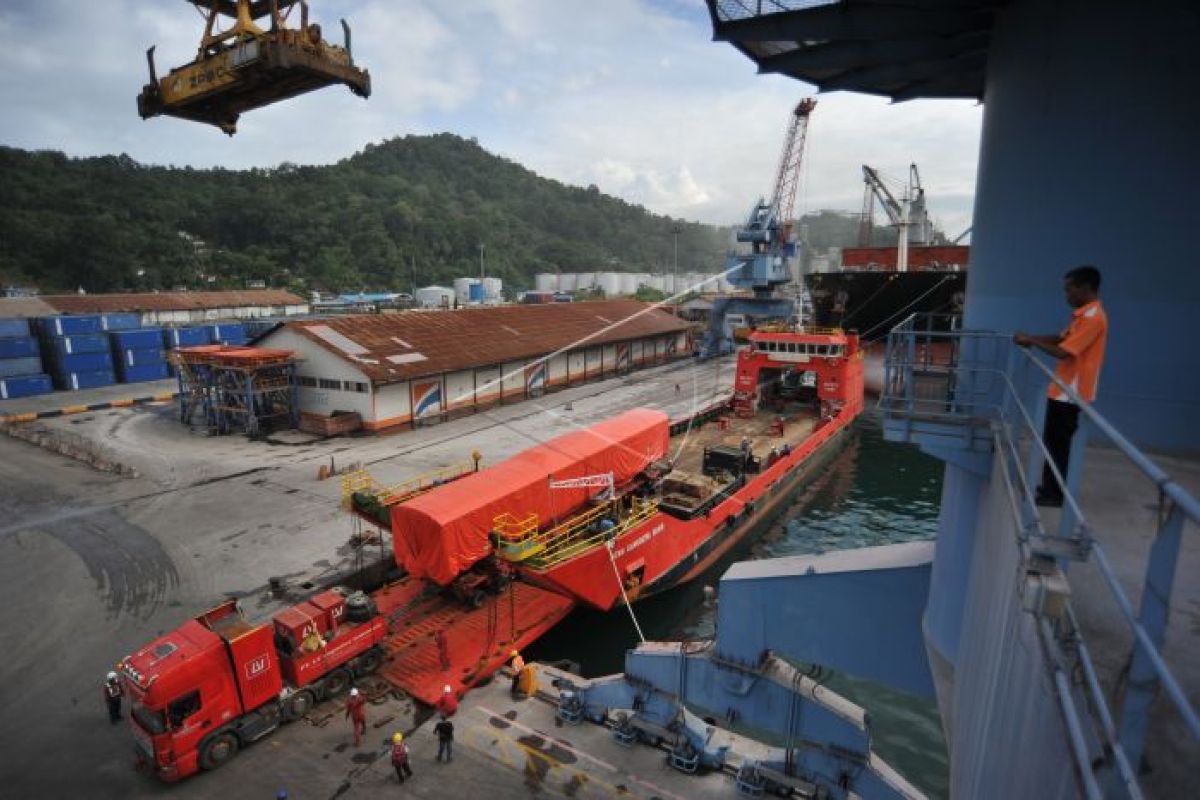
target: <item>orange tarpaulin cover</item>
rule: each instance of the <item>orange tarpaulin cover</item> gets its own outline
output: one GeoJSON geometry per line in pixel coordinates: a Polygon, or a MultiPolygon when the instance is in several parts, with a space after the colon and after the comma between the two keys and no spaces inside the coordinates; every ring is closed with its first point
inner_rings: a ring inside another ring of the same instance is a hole
{"type": "Polygon", "coordinates": [[[396,559],[412,576],[428,578],[444,586],[490,552],[489,536],[495,517],[506,512],[520,517],[534,511],[544,526],[575,511],[600,490],[592,488],[550,490],[548,481],[611,473],[618,485],[636,476],[649,464],[668,453],[669,425],[667,414],[656,410],[636,409],[585,429],[560,436],[489,468],[454,481],[390,509],[396,559]]]}

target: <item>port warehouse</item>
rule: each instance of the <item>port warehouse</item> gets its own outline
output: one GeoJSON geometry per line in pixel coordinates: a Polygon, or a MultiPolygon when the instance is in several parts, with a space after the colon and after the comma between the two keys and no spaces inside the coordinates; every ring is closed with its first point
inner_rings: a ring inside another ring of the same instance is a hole
{"type": "Polygon", "coordinates": [[[296,355],[299,412],[328,417],[341,413],[358,413],[366,430],[377,430],[433,423],[501,403],[537,396],[549,390],[660,363],[689,354],[690,324],[655,306],[629,299],[581,303],[468,308],[451,311],[412,311],[380,315],[356,315],[282,322],[253,342],[257,345],[291,351],[296,355]]]}
{"type": "Polygon", "coordinates": [[[0,298],[0,318],[17,317],[43,317],[61,315],[98,315],[120,313],[138,314],[142,326],[184,325],[221,320],[231,320],[300,315],[309,313],[310,307],[307,301],[286,290],[258,290],[234,291],[48,295],[16,298],[0,298]]]}

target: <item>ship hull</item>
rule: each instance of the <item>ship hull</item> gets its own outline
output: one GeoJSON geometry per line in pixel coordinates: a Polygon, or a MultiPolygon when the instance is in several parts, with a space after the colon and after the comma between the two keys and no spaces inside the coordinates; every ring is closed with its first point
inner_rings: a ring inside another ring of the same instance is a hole
{"type": "Polygon", "coordinates": [[[865,342],[883,339],[893,327],[913,313],[961,314],[967,275],[965,271],[926,269],[918,271],[901,272],[887,271],[853,271],[814,273],[805,276],[805,283],[811,297],[815,324],[819,326],[857,330],[865,342]]]}
{"type": "Polygon", "coordinates": [[[523,571],[523,579],[570,596],[584,604],[605,611],[624,602],[622,585],[630,602],[659,594],[698,577],[740,544],[751,542],[786,505],[786,500],[813,478],[818,471],[845,443],[858,410],[847,410],[810,434],[793,452],[752,477],[741,487],[703,515],[686,521],[661,511],[615,539],[611,548],[601,547],[547,571],[523,571]]]}

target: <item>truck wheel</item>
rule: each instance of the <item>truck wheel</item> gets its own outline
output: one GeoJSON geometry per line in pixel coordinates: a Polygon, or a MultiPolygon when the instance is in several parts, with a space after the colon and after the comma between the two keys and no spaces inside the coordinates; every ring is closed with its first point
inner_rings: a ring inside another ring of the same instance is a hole
{"type": "Polygon", "coordinates": [[[476,589],[470,596],[468,602],[469,606],[474,609],[479,609],[486,603],[486,593],[481,589],[476,589]]]}
{"type": "Polygon", "coordinates": [[[199,759],[200,767],[205,770],[215,770],[230,760],[238,753],[239,745],[237,738],[230,733],[226,732],[209,739],[202,747],[199,759]]]}
{"type": "Polygon", "coordinates": [[[315,698],[312,692],[307,689],[302,689],[290,695],[285,702],[284,709],[284,716],[289,721],[295,721],[303,717],[311,710],[315,703],[315,698]]]}
{"type": "Polygon", "coordinates": [[[322,692],[325,698],[333,697],[344,692],[349,688],[351,681],[351,674],[345,669],[339,668],[329,673],[325,678],[322,685],[322,692]]]}
{"type": "Polygon", "coordinates": [[[359,658],[355,672],[359,675],[367,675],[373,673],[379,669],[383,662],[383,655],[379,650],[372,648],[363,653],[359,658]]]}

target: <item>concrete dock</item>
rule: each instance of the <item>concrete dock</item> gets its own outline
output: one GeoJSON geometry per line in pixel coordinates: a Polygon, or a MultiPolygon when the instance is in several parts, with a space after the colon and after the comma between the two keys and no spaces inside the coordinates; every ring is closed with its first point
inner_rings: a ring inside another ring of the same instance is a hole
{"type": "Polygon", "coordinates": [[[320,583],[379,556],[379,548],[353,546],[354,520],[340,508],[340,480],[316,480],[321,466],[361,463],[387,484],[467,459],[478,448],[488,465],[551,437],[633,407],[652,406],[681,417],[730,391],[732,360],[699,363],[687,361],[554,392],[539,399],[502,406],[461,419],[392,435],[326,439],[291,433],[263,441],[195,434],[177,422],[177,405],[165,403],[76,414],[23,424],[132,468],[137,477],[123,477],[0,434],[0,595],[8,653],[0,666],[0,702],[6,722],[0,729],[0,796],[134,798],[170,793],[183,797],[236,796],[235,787],[255,785],[253,796],[274,797],[276,776],[319,789],[292,797],[330,797],[363,766],[337,747],[349,741],[347,724],[308,725],[325,750],[304,750],[292,744],[306,727],[299,723],[250,748],[218,773],[169,788],[132,771],[129,731],[107,724],[101,692],[102,677],[119,657],[228,597],[238,597],[251,618],[263,618],[309,594],[320,583]],[[279,597],[267,591],[269,578],[280,577],[287,590],[279,597]]]}

